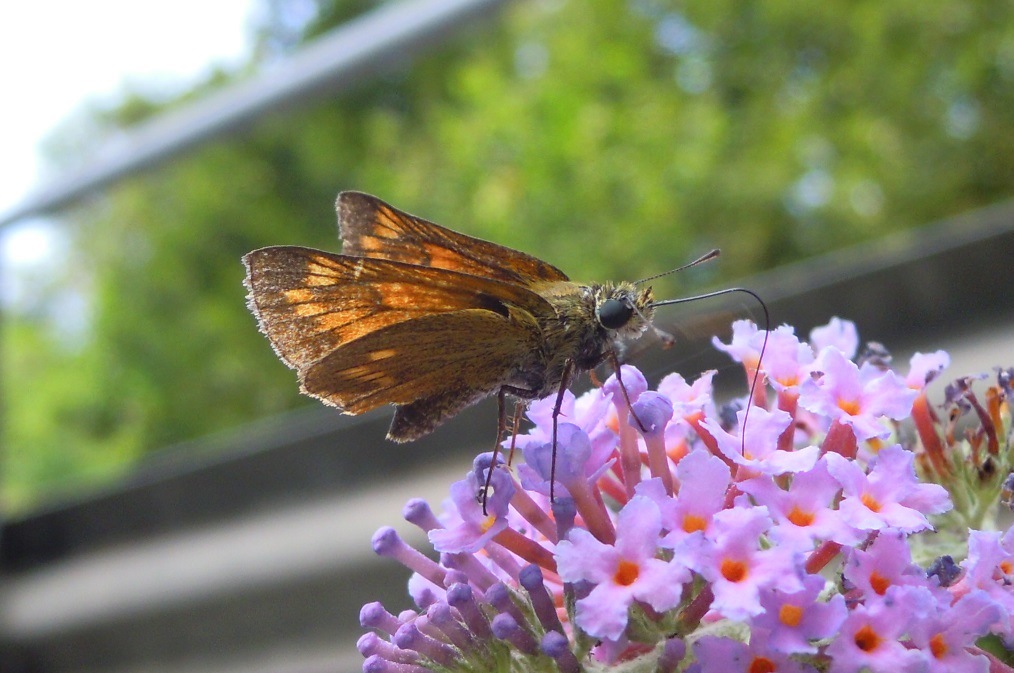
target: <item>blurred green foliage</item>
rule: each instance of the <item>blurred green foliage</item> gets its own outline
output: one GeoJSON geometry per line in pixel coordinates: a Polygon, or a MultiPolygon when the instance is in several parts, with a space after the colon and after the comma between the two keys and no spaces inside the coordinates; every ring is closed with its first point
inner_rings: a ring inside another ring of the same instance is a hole
{"type": "MultiPolygon", "coordinates": [[[[100,479],[119,473],[147,452],[301,404],[293,374],[277,361],[245,308],[240,255],[265,244],[300,244],[338,250],[332,202],[341,189],[362,189],[437,222],[536,254],[580,279],[639,278],[680,264],[711,247],[722,247],[723,259],[703,270],[711,284],[1007,198],[1014,188],[1014,2],[966,0],[826,3],[645,0],[588,3],[575,0],[516,1],[493,22],[474,27],[431,54],[343,95],[261,121],[251,132],[207,146],[150,173],[128,180],[68,216],[72,245],[60,278],[86,305],[84,325],[71,329],[32,310],[7,316],[3,338],[6,415],[3,492],[8,505],[26,502],[72,475],[100,479]]],[[[317,0],[314,21],[296,20],[308,1],[264,0],[259,41],[250,70],[377,3],[317,0]]],[[[177,101],[157,104],[135,92],[114,109],[94,113],[70,140],[138,121],[241,76],[222,72],[177,101]]]]}

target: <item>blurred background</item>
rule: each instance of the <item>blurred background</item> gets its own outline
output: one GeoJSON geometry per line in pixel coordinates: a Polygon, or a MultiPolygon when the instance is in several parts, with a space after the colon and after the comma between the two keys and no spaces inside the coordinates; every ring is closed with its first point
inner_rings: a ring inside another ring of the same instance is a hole
{"type": "MultiPolygon", "coordinates": [[[[358,671],[354,646],[358,605],[380,596],[402,610],[405,573],[370,559],[369,536],[377,525],[395,522],[406,498],[424,494],[433,502],[492,439],[495,411],[479,408],[417,445],[397,447],[382,440],[390,412],[345,419],[298,396],[294,373],[278,362],[245,307],[240,255],[264,245],[295,244],[338,251],[333,203],[338,190],[359,189],[446,226],[535,254],[580,280],[635,279],[659,273],[719,246],[720,260],[657,282],[657,294],[668,298],[743,283],[769,300],[775,322],[792,322],[801,334],[836,315],[857,320],[861,336],[901,349],[964,348],[963,368],[1014,364],[1011,289],[1014,242],[1014,4],[1000,1],[802,3],[639,0],[587,3],[570,0],[243,0],[131,4],[110,1],[5,10],[0,72],[6,98],[0,202],[0,514],[0,671],[358,671]]],[[[651,374],[720,366],[740,385],[735,368],[704,354],[708,334],[727,332],[731,319],[760,316],[757,306],[740,301],[670,313],[682,345],[644,360],[651,374]]]]}

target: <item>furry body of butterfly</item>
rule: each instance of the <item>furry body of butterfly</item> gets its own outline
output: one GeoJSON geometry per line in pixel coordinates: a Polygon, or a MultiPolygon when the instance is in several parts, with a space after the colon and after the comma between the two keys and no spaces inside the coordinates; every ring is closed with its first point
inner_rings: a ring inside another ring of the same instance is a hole
{"type": "Polygon", "coordinates": [[[624,342],[640,335],[649,327],[653,311],[651,287],[639,289],[630,283],[582,284],[571,282],[561,270],[532,256],[456,232],[398,210],[375,197],[357,192],[342,192],[336,202],[343,254],[289,246],[263,248],[244,255],[249,306],[281,361],[297,371],[302,392],[352,415],[390,404],[396,408],[388,438],[402,443],[425,435],[463,409],[493,394],[500,396],[502,425],[504,395],[528,400],[562,393],[574,371],[589,370],[611,357],[614,361],[624,342]]]}

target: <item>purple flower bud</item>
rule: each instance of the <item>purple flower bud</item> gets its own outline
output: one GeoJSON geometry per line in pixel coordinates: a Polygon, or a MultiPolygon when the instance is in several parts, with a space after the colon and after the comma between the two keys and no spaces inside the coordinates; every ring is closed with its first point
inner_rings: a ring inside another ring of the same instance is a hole
{"type": "Polygon", "coordinates": [[[387,611],[380,602],[372,602],[366,604],[361,608],[360,617],[360,623],[365,628],[374,628],[385,632],[392,635],[403,623],[387,611]]]}
{"type": "Polygon", "coordinates": [[[442,602],[431,605],[426,612],[431,625],[439,629],[450,642],[460,650],[469,650],[475,648],[475,641],[463,624],[456,619],[450,606],[446,603],[442,602]]]}
{"type": "Polygon", "coordinates": [[[380,638],[377,634],[370,632],[361,637],[357,642],[357,650],[365,657],[377,655],[390,662],[409,664],[419,663],[421,657],[417,652],[410,650],[402,650],[386,640],[380,638]]]}
{"type": "Polygon", "coordinates": [[[632,406],[631,413],[627,420],[628,424],[642,433],[648,456],[649,466],[652,476],[662,479],[667,493],[672,494],[674,490],[673,480],[665,444],[665,430],[673,415],[673,405],[668,398],[656,392],[646,391],[632,406]]]}
{"type": "Polygon", "coordinates": [[[441,527],[441,525],[427,502],[419,498],[413,498],[407,502],[403,509],[403,516],[405,520],[417,526],[426,532],[432,529],[441,527]]]}
{"type": "Polygon", "coordinates": [[[619,372],[615,373],[603,384],[602,388],[605,393],[611,394],[614,405],[626,406],[626,400],[620,387],[621,385],[625,388],[631,404],[635,402],[647,389],[647,382],[642,373],[634,367],[629,365],[622,365],[619,372]]]}
{"type": "Polygon", "coordinates": [[[662,434],[673,415],[673,406],[669,399],[658,393],[649,391],[642,394],[632,406],[632,410],[637,419],[628,418],[628,424],[637,429],[642,429],[638,424],[638,419],[643,425],[643,431],[645,435],[657,435],[662,434]]]}
{"type": "Polygon", "coordinates": [[[512,598],[510,590],[502,582],[494,585],[486,592],[485,596],[486,602],[493,606],[497,611],[509,614],[519,623],[525,623],[526,619],[512,598]]]}
{"type": "Polygon", "coordinates": [[[535,564],[524,567],[519,574],[519,580],[521,585],[529,594],[536,615],[544,629],[548,631],[558,631],[563,634],[563,627],[558,615],[552,598],[545,584],[541,569],[535,564]]]}
{"type": "Polygon", "coordinates": [[[363,669],[363,673],[429,673],[428,669],[417,665],[391,662],[377,655],[373,655],[364,660],[363,669]]]}
{"type": "Polygon", "coordinates": [[[376,531],[372,539],[372,546],[375,553],[382,556],[390,556],[400,546],[401,541],[397,533],[393,528],[389,527],[382,527],[376,531]]]}
{"type": "Polygon", "coordinates": [[[561,673],[577,673],[581,670],[581,666],[573,652],[571,651],[569,642],[566,636],[559,632],[555,631],[549,631],[544,636],[541,643],[541,648],[544,653],[555,660],[561,673]]]}
{"type": "Polygon", "coordinates": [[[673,673],[686,654],[686,644],[681,638],[673,637],[667,640],[656,664],[656,673],[673,673]]]}
{"type": "Polygon", "coordinates": [[[438,626],[434,624],[430,618],[430,612],[443,603],[437,602],[426,607],[423,614],[419,615],[413,622],[420,632],[426,636],[436,641],[443,643],[449,643],[449,639],[446,635],[438,626]]]}
{"type": "Polygon", "coordinates": [[[472,588],[466,584],[457,584],[448,588],[447,595],[447,604],[458,610],[469,630],[477,637],[483,639],[488,638],[491,634],[488,620],[479,608],[475,600],[472,588]]]}
{"type": "Polygon", "coordinates": [[[482,590],[486,590],[493,584],[500,580],[474,556],[467,553],[451,553],[443,552],[440,556],[440,564],[455,572],[449,573],[445,581],[445,586],[449,586],[455,582],[471,583],[482,590]],[[464,575],[467,579],[460,579],[458,573],[464,575]]]}
{"type": "Polygon", "coordinates": [[[410,569],[429,580],[438,586],[443,586],[446,570],[430,559],[404,542],[392,527],[382,527],[373,535],[372,544],[374,550],[378,555],[395,559],[410,569]]]}
{"type": "Polygon", "coordinates": [[[388,668],[389,662],[388,662],[378,655],[371,655],[364,660],[363,667],[363,673],[385,673],[389,670],[388,668]]]}
{"type": "Polygon", "coordinates": [[[439,601],[442,597],[436,592],[432,586],[418,581],[418,576],[410,578],[410,583],[409,592],[417,606],[421,609],[426,609],[431,605],[439,601]],[[416,580],[415,584],[411,583],[414,578],[416,580]]]}
{"type": "Polygon", "coordinates": [[[569,532],[574,526],[577,512],[576,508],[576,504],[572,498],[560,496],[557,496],[551,503],[552,512],[557,524],[557,533],[559,541],[565,539],[569,532]]]}
{"type": "Polygon", "coordinates": [[[502,613],[494,617],[491,626],[493,633],[497,638],[509,642],[522,652],[533,655],[538,653],[538,645],[534,637],[524,629],[520,627],[517,621],[510,614],[502,613]]]}
{"type": "Polygon", "coordinates": [[[360,637],[357,641],[357,649],[365,658],[377,653],[378,647],[378,642],[384,642],[375,632],[367,632],[360,637]]]}
{"type": "MultiPolygon", "coordinates": [[[[445,586],[450,586],[459,583],[467,583],[469,579],[467,574],[459,570],[449,570],[445,577],[445,586]]],[[[441,566],[449,567],[444,561],[444,556],[453,556],[450,554],[441,554],[441,566]]]]}
{"type": "Polygon", "coordinates": [[[451,665],[456,660],[456,653],[452,647],[424,634],[413,621],[403,625],[393,637],[394,644],[404,650],[413,650],[434,661],[445,666],[451,665]]]}

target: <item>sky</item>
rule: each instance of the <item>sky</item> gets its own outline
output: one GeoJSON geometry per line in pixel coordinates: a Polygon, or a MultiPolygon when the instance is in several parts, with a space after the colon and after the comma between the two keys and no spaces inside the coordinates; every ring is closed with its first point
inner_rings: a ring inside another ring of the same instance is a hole
{"type": "MultiPolygon", "coordinates": [[[[56,0],[52,2],[5,2],[0,8],[0,91],[4,100],[0,139],[0,209],[4,211],[20,201],[40,180],[43,165],[39,153],[39,142],[87,100],[113,100],[124,82],[157,82],[171,90],[195,81],[213,65],[241,62],[249,47],[249,21],[257,0],[91,0],[87,2],[56,0]]],[[[6,271],[36,264],[48,257],[59,238],[44,220],[20,222],[0,232],[0,284],[9,285],[6,271]]]]}

